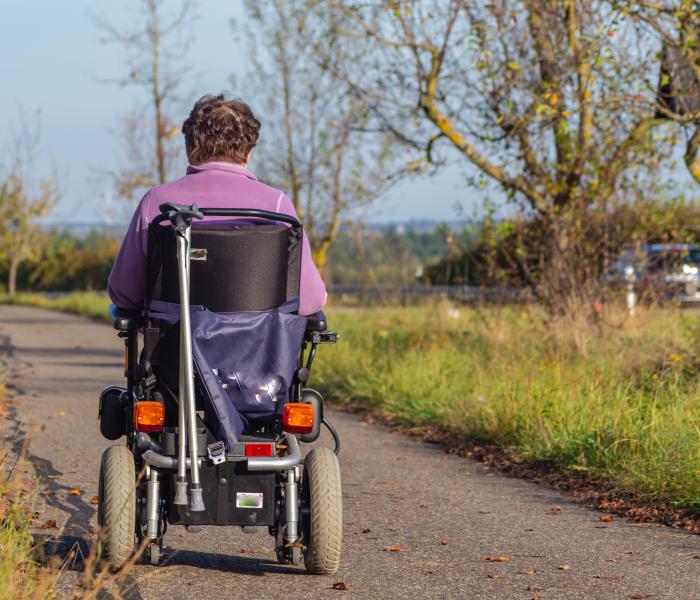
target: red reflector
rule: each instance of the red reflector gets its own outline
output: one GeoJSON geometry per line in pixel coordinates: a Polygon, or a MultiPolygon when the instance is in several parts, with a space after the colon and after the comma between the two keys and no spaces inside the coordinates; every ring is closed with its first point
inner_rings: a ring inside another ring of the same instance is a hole
{"type": "Polygon", "coordinates": [[[273,456],[273,444],[269,443],[245,443],[245,456],[249,457],[264,456],[269,457],[273,456]]]}

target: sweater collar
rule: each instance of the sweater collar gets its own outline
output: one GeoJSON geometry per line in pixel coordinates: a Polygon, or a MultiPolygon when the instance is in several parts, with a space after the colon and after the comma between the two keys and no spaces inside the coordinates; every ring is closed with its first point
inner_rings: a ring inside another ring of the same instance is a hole
{"type": "Polygon", "coordinates": [[[189,165],[186,171],[188,175],[204,171],[223,171],[243,175],[252,180],[257,180],[254,174],[246,167],[240,164],[220,161],[216,161],[193,165],[189,165]]]}

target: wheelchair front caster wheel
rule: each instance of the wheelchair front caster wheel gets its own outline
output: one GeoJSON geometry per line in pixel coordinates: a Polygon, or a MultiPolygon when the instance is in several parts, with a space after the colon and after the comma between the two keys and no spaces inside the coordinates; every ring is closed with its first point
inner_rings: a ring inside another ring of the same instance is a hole
{"type": "Polygon", "coordinates": [[[330,448],[315,448],[308,453],[304,462],[304,470],[301,494],[302,498],[302,529],[305,542],[304,561],[306,569],[310,574],[325,575],[333,574],[338,570],[341,552],[342,530],[342,500],[340,467],[336,456],[330,448]]]}
{"type": "Polygon", "coordinates": [[[144,553],[144,557],[145,561],[152,566],[157,566],[161,559],[162,554],[160,544],[150,544],[146,549],[144,553]]]}
{"type": "Polygon", "coordinates": [[[125,446],[113,446],[106,449],[102,456],[99,478],[98,509],[98,525],[101,531],[101,543],[105,558],[113,569],[118,569],[129,559],[134,550],[134,538],[136,505],[135,494],[135,469],[133,456],[125,446]]]}

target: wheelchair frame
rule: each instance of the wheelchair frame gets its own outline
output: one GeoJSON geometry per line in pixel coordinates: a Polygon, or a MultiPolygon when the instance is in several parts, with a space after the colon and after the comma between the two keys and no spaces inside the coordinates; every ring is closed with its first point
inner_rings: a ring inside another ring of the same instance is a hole
{"type": "MultiPolygon", "coordinates": [[[[160,559],[163,537],[169,520],[183,523],[193,530],[213,498],[206,498],[202,488],[201,471],[223,463],[227,474],[235,471],[234,479],[258,476],[269,482],[269,475],[274,475],[274,525],[269,525],[270,533],[276,537],[278,559],[284,563],[300,564],[304,556],[309,572],[326,574],[336,571],[339,558],[323,562],[303,534],[302,519],[310,520],[307,507],[300,506],[309,490],[300,495],[302,455],[298,441],[311,442],[318,438],[321,424],[326,426],[335,441],[334,455],[341,449],[338,434],[323,413],[323,401],[321,395],[305,386],[319,344],[336,343],[338,335],[327,330],[325,316],[322,312],[307,318],[307,328],[299,354],[296,372],[290,390],[289,401],[314,404],[314,430],[308,434],[298,435],[281,431],[280,422],[273,423],[258,439],[254,433],[250,439],[273,443],[273,456],[247,456],[238,446],[251,442],[242,439],[233,451],[235,465],[227,466],[232,453],[227,455],[221,445],[213,452],[210,444],[204,457],[199,438],[190,317],[190,248],[192,220],[210,216],[245,217],[286,223],[301,229],[301,223],[292,216],[254,209],[200,209],[194,204],[190,206],[167,203],[160,206],[161,214],[154,219],[154,225],[169,221],[176,234],[180,306],[180,353],[178,402],[177,455],[173,456],[147,433],[134,431],[132,416],[135,404],[144,399],[150,399],[155,377],[148,363],[139,362],[138,331],[146,323],[140,311],[127,311],[110,307],[114,327],[124,339],[126,389],[110,386],[101,393],[99,414],[102,432],[109,440],[121,437],[121,428],[111,433],[109,419],[122,410],[128,450],[143,474],[139,489],[141,496],[136,498],[135,536],[138,542],[145,543],[148,561],[156,565],[160,559]],[[163,496],[161,476],[174,472],[174,483],[170,502],[163,496]],[[111,401],[111,410],[105,410],[111,401]]],[[[110,523],[100,523],[107,528],[107,552],[109,560],[117,567],[126,560],[124,554],[109,550],[110,523]]],[[[100,520],[105,520],[103,484],[101,471],[99,512],[100,520]]],[[[219,505],[215,525],[230,525],[220,516],[223,509],[219,505]]],[[[331,469],[337,469],[337,459],[325,458],[331,469]]],[[[340,481],[338,472],[337,502],[340,503],[340,481]]]]}

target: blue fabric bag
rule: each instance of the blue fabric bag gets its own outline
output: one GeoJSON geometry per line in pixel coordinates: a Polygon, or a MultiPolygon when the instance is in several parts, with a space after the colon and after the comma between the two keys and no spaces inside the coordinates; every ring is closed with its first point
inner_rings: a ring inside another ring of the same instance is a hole
{"type": "MultiPolygon", "coordinates": [[[[200,381],[205,408],[212,433],[231,450],[246,427],[280,414],[283,405],[287,400],[306,326],[306,318],[295,314],[298,309],[298,299],[269,311],[214,313],[201,306],[191,306],[191,319],[193,354],[196,371],[200,381]]],[[[170,322],[179,322],[179,305],[160,301],[152,301],[148,313],[150,317],[170,322]]]]}

